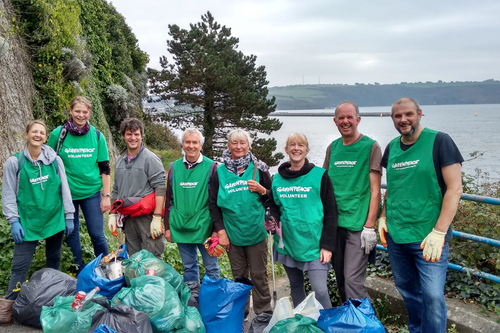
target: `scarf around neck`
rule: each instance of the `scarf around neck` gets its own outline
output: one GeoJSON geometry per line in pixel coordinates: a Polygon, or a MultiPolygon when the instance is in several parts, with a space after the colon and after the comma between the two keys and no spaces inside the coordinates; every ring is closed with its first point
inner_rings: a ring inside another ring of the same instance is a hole
{"type": "Polygon", "coordinates": [[[230,151],[228,149],[224,150],[222,155],[224,163],[228,171],[239,176],[244,173],[246,169],[249,165],[251,161],[254,161],[254,164],[256,164],[257,168],[265,172],[268,170],[267,164],[259,160],[249,151],[246,155],[234,160],[232,159],[230,151]],[[241,171],[239,170],[244,169],[241,171]]]}
{"type": "Polygon", "coordinates": [[[74,123],[72,118],[69,118],[69,119],[64,126],[66,127],[69,132],[73,135],[80,136],[84,135],[88,133],[90,129],[90,125],[88,121],[87,122],[85,126],[81,129],[78,128],[74,123]]]}

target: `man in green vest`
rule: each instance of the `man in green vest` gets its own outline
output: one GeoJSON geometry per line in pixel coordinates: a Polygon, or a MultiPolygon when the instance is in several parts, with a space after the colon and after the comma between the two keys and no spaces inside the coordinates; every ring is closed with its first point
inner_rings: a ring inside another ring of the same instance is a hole
{"type": "Polygon", "coordinates": [[[383,245],[388,248],[391,266],[396,286],[402,297],[408,313],[408,328],[411,333],[422,332],[446,332],[447,309],[444,297],[444,292],[449,252],[448,243],[452,236],[451,223],[455,215],[462,192],[461,165],[463,158],[455,143],[447,134],[422,127],[419,123],[423,113],[416,101],[407,97],[397,100],[392,107],[392,118],[396,129],[401,135],[391,141],[385,150],[381,165],[387,169],[387,189],[378,228],[383,245]]]}
{"type": "Polygon", "coordinates": [[[217,168],[217,164],[212,160],[202,155],[201,151],[204,142],[204,138],[201,132],[194,128],[189,128],[184,131],[182,138],[183,149],[185,154],[183,158],[171,163],[167,181],[167,194],[164,220],[166,229],[165,236],[169,242],[176,242],[179,250],[184,268],[184,282],[188,283],[191,289],[198,289],[200,282],[197,248],[202,256],[207,275],[214,280],[219,279],[219,269],[217,257],[210,256],[202,243],[209,237],[217,237],[217,233],[214,229],[214,225],[210,216],[208,205],[209,201],[209,194],[212,177],[217,168]]]}
{"type": "Polygon", "coordinates": [[[334,121],[341,135],[328,146],[323,166],[327,171],[332,181],[338,209],[338,222],[336,246],[333,257],[333,262],[338,288],[343,302],[350,298],[362,299],[368,296],[365,286],[366,274],[369,254],[375,247],[377,240],[375,229],[375,223],[380,204],[380,191],[382,170],[380,163],[382,155],[379,144],[375,141],[359,132],[357,128],[361,120],[358,106],[349,100],[339,104],[335,110],[334,121]]]}

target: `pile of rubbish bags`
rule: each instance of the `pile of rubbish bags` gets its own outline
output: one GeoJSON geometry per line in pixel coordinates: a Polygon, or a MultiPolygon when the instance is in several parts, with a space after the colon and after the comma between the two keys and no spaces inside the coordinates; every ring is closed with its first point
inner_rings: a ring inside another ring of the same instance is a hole
{"type": "MultiPolygon", "coordinates": [[[[376,318],[375,313],[368,298],[361,300],[357,300],[351,299],[340,306],[335,308],[324,310],[320,303],[315,298],[315,293],[313,292],[293,310],[289,297],[280,299],[277,303],[273,315],[264,329],[255,332],[272,333],[314,333],[318,332],[337,333],[342,333],[346,332],[355,333],[384,333],[385,329],[382,323],[376,318]]],[[[255,323],[255,319],[249,332],[251,333],[255,323]]]]}
{"type": "MultiPolygon", "coordinates": [[[[121,332],[134,333],[171,332],[194,333],[238,333],[244,331],[244,317],[246,302],[253,287],[250,280],[242,278],[232,281],[225,279],[213,280],[206,275],[201,285],[184,283],[181,275],[173,268],[144,249],[128,258],[124,249],[104,258],[98,256],[82,270],[77,279],[54,269],[46,268],[34,273],[29,281],[23,284],[13,307],[13,318],[20,324],[43,328],[44,333],[116,333],[121,332]],[[119,260],[121,271],[107,267],[108,263],[114,265],[119,260]]],[[[342,332],[379,333],[386,332],[375,314],[368,299],[360,300],[350,300],[337,308],[323,310],[313,292],[294,310],[288,297],[279,300],[272,315],[264,313],[254,316],[249,333],[322,332],[342,332]]]]}

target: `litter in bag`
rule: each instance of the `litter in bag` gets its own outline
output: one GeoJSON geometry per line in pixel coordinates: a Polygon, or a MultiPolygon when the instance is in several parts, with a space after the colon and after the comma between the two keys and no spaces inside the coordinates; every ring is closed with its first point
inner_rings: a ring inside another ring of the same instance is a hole
{"type": "MultiPolygon", "coordinates": [[[[91,325],[93,314],[104,307],[92,302],[86,303],[82,310],[78,312],[73,311],[71,306],[74,300],[75,296],[69,296],[67,297],[56,297],[53,306],[44,306],[40,318],[41,325],[44,333],[87,333],[91,325]]],[[[94,295],[98,297],[102,296],[94,295]]]]}
{"type": "Polygon", "coordinates": [[[118,333],[118,332],[112,329],[107,325],[99,325],[99,327],[91,333],[118,333]]]}
{"type": "MultiPolygon", "coordinates": [[[[98,267],[100,262],[102,258],[102,254],[101,254],[85,266],[78,276],[77,285],[76,287],[77,291],[83,291],[87,293],[94,289],[95,287],[99,287],[99,294],[107,297],[111,299],[125,284],[125,280],[123,276],[113,280],[107,279],[109,278],[99,276],[96,272],[96,268],[98,267]]],[[[122,258],[126,258],[127,256],[125,251],[118,257],[122,258]]],[[[126,249],[125,245],[120,246],[126,249]]]]}
{"type": "Polygon", "coordinates": [[[279,321],[271,330],[270,333],[317,333],[324,331],[318,327],[315,320],[311,318],[303,316],[297,313],[294,317],[279,321]]]}
{"type": "Polygon", "coordinates": [[[176,330],[176,332],[191,333],[205,333],[206,329],[204,324],[200,313],[197,308],[193,306],[189,306],[189,302],[192,300],[192,296],[189,284],[183,283],[181,286],[180,295],[180,299],[182,304],[184,308],[184,322],[182,330],[176,330]]]}
{"type": "Polygon", "coordinates": [[[224,279],[213,280],[207,275],[205,275],[200,289],[199,300],[200,311],[207,333],[234,333],[243,332],[243,320],[246,302],[252,286],[224,279]]]}
{"type": "Polygon", "coordinates": [[[183,280],[182,275],[175,271],[175,269],[163,261],[157,258],[151,253],[144,249],[132,255],[129,259],[123,261],[121,264],[125,266],[125,271],[124,275],[127,286],[131,286],[131,280],[139,276],[146,275],[146,272],[151,269],[155,271],[155,275],[165,279],[178,293],[183,280]]]}
{"type": "Polygon", "coordinates": [[[106,325],[111,329],[121,333],[123,332],[130,333],[153,333],[150,321],[148,317],[145,313],[136,310],[130,306],[122,305],[118,305],[111,307],[108,303],[105,297],[91,299],[91,301],[96,303],[104,307],[104,309],[97,311],[92,317],[92,323],[89,332],[94,332],[101,325],[106,325]]]}
{"type": "Polygon", "coordinates": [[[289,297],[282,298],[278,301],[269,324],[263,331],[263,333],[269,333],[274,325],[278,322],[285,319],[292,318],[297,314],[313,319],[317,321],[320,315],[320,311],[323,307],[315,298],[315,292],[311,292],[294,310],[292,304],[289,297]]]}
{"type": "Polygon", "coordinates": [[[29,281],[22,284],[21,289],[13,306],[13,317],[19,324],[41,328],[40,317],[43,306],[52,306],[56,296],[68,296],[76,294],[76,279],[66,274],[51,268],[45,268],[34,273],[31,277],[29,281]]]}
{"type": "Polygon", "coordinates": [[[338,307],[326,310],[320,310],[321,314],[317,323],[320,328],[329,333],[336,333],[348,331],[354,333],[384,333],[385,329],[381,322],[376,317],[368,298],[364,298],[363,300],[350,299],[338,307]]]}
{"type": "Polygon", "coordinates": [[[184,308],[181,304],[178,294],[172,286],[162,278],[157,276],[144,275],[131,280],[131,288],[124,288],[115,295],[110,303],[114,305],[120,304],[129,306],[148,315],[155,332],[169,332],[175,329],[183,328],[185,320],[184,317],[184,308]]]}

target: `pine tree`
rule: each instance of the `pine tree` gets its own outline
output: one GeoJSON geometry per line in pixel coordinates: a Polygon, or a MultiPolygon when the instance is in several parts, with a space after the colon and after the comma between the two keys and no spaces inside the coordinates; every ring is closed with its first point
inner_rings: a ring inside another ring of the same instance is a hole
{"type": "Polygon", "coordinates": [[[217,23],[211,13],[201,16],[202,21],[191,25],[189,30],[181,29],[176,25],[169,25],[171,39],[167,41],[167,50],[174,59],[171,64],[166,56],[160,57],[161,70],[149,69],[150,92],[166,101],[175,101],[167,114],[167,119],[174,127],[182,129],[192,126],[199,127],[205,136],[204,155],[213,158],[218,157],[227,146],[226,134],[235,128],[242,128],[250,132],[255,138],[252,149],[257,157],[271,166],[277,165],[283,155],[280,153],[272,154],[276,148],[276,139],[256,138],[258,133],[270,134],[281,128],[281,121],[267,116],[276,109],[275,98],[267,99],[268,93],[265,66],[256,66],[256,55],[243,55],[238,49],[239,38],[231,36],[231,29],[217,23]]]}

